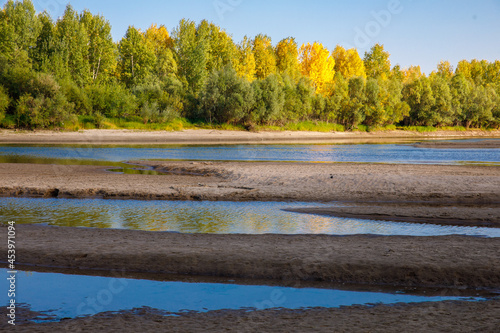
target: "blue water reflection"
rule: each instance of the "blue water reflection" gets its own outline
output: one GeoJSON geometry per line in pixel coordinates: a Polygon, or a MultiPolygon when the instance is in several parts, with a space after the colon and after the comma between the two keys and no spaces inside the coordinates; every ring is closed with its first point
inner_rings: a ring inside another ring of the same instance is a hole
{"type": "MultiPolygon", "coordinates": [[[[359,304],[386,304],[454,300],[463,299],[459,297],[445,296],[425,297],[398,293],[366,292],[308,288],[298,288],[208,283],[167,282],[131,279],[30,272],[18,272],[16,304],[24,304],[32,310],[50,316],[52,320],[91,315],[101,312],[131,310],[135,308],[148,307],[168,312],[177,313],[187,310],[201,312],[226,309],[242,309],[251,308],[258,309],[281,308],[296,309],[314,307],[322,307],[329,308],[359,304]]],[[[0,293],[0,304],[8,304],[7,293],[0,293]]],[[[1,279],[0,288],[8,290],[7,279],[1,279]]],[[[7,269],[0,269],[1,276],[7,276],[7,269]]]]}

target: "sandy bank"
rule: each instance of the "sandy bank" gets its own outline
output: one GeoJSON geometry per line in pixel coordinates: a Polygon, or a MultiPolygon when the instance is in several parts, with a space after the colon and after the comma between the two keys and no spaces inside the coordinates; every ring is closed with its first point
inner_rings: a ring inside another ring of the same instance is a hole
{"type": "Polygon", "coordinates": [[[104,167],[20,164],[0,164],[0,194],[6,196],[32,196],[36,197],[87,198],[99,197],[113,199],[212,200],[237,201],[305,201],[404,202],[441,203],[453,205],[470,204],[500,204],[500,167],[466,166],[357,164],[353,163],[328,163],[324,164],[261,162],[256,163],[232,162],[141,162],[159,171],[170,173],[165,176],[125,175],[108,173],[104,167]]]}
{"type": "MultiPolygon", "coordinates": [[[[123,270],[133,272],[245,278],[257,279],[326,281],[357,284],[405,286],[477,288],[485,287],[500,288],[500,239],[487,239],[457,236],[435,237],[396,237],[303,235],[292,236],[280,235],[222,235],[180,234],[102,229],[82,229],[25,225],[17,225],[17,263],[51,267],[102,270],[123,270]]],[[[0,228],[1,237],[6,237],[7,228],[0,228]]]]}
{"type": "Polygon", "coordinates": [[[243,143],[281,143],[314,142],[318,143],[327,142],[370,142],[374,140],[380,141],[397,138],[411,140],[420,139],[484,137],[500,137],[500,131],[489,131],[473,130],[464,132],[442,131],[423,133],[407,131],[365,132],[332,132],[328,133],[318,132],[294,132],[290,131],[276,132],[267,131],[263,132],[230,131],[210,130],[186,130],[178,132],[169,132],[163,131],[153,132],[125,130],[88,130],[76,132],[30,131],[17,132],[10,130],[0,130],[0,143],[52,144],[185,144],[220,144],[243,143]]]}
{"type": "Polygon", "coordinates": [[[488,140],[472,141],[468,141],[456,140],[458,141],[439,142],[431,141],[421,142],[414,144],[415,147],[424,148],[449,149],[495,149],[500,148],[500,140],[488,140]]]}
{"type": "Polygon", "coordinates": [[[458,207],[415,205],[402,205],[381,204],[377,205],[361,205],[342,207],[303,208],[287,210],[300,213],[323,215],[341,217],[373,220],[406,222],[419,223],[426,223],[442,225],[469,226],[500,228],[500,206],[490,206],[470,207],[464,206],[458,207]]]}
{"type": "MultiPolygon", "coordinates": [[[[164,317],[150,310],[143,309],[116,314],[101,314],[87,319],[66,320],[60,323],[38,324],[30,324],[16,327],[15,331],[22,332],[116,332],[252,332],[398,332],[497,332],[500,324],[500,300],[483,302],[446,302],[403,305],[380,305],[372,307],[355,306],[335,309],[285,310],[270,310],[254,312],[240,311],[217,311],[195,314],[185,314],[179,317],[164,317]]],[[[2,321],[0,329],[8,329],[2,321]]]]}

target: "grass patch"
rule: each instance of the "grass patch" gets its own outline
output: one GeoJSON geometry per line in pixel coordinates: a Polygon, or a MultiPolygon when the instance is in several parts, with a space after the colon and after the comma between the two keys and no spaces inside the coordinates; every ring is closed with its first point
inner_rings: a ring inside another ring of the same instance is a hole
{"type": "Polygon", "coordinates": [[[302,122],[292,123],[286,124],[282,126],[273,126],[269,125],[263,126],[255,126],[253,130],[261,131],[259,130],[278,131],[301,131],[324,132],[344,132],[345,130],[344,126],[337,124],[323,122],[305,121],[300,121],[302,122]]]}

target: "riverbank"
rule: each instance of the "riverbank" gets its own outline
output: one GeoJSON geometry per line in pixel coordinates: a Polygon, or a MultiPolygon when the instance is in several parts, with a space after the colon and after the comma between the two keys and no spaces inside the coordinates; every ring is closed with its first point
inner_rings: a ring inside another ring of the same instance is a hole
{"type": "MultiPolygon", "coordinates": [[[[457,236],[431,237],[373,236],[366,235],[350,236],[304,235],[225,235],[183,234],[105,229],[88,229],[26,225],[17,225],[17,264],[50,267],[112,271],[145,272],[159,274],[170,274],[291,281],[325,281],[341,283],[411,287],[492,288],[500,288],[500,239],[457,236]]],[[[7,228],[0,228],[1,237],[6,237],[7,228]]]]}
{"type": "MultiPolygon", "coordinates": [[[[183,332],[298,332],[390,332],[478,332],[497,332],[500,321],[500,300],[482,302],[443,302],[435,303],[364,306],[356,306],[328,309],[287,310],[242,311],[214,311],[206,313],[185,313],[179,316],[165,317],[151,309],[141,309],[126,312],[101,314],[88,318],[65,320],[59,323],[34,324],[30,323],[15,327],[15,332],[54,332],[58,331],[71,332],[87,331],[92,332],[183,332]]],[[[2,321],[0,329],[8,329],[2,321]]],[[[5,317],[5,308],[0,313],[5,317]]]]}
{"type": "Polygon", "coordinates": [[[90,144],[94,145],[107,144],[223,144],[280,143],[303,143],[312,142],[316,143],[349,142],[358,142],[411,141],[427,139],[490,137],[500,137],[500,131],[487,131],[481,130],[420,132],[398,130],[392,131],[364,132],[340,132],[274,131],[255,132],[241,131],[209,130],[185,130],[177,132],[157,131],[109,130],[89,130],[74,132],[42,131],[26,131],[0,130],[0,144],[90,144]]]}

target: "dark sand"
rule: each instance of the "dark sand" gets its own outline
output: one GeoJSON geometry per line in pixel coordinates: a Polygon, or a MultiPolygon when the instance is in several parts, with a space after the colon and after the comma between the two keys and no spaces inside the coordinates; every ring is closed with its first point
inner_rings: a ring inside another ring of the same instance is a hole
{"type": "Polygon", "coordinates": [[[350,218],[385,221],[408,222],[414,223],[463,226],[470,226],[496,228],[500,228],[500,205],[490,206],[450,206],[409,205],[407,204],[381,204],[375,205],[364,204],[342,207],[301,208],[297,209],[286,209],[289,211],[307,214],[311,214],[350,218]]]}
{"type": "MultiPolygon", "coordinates": [[[[15,328],[7,327],[4,323],[0,323],[0,330],[20,332],[157,332],[293,332],[356,332],[423,332],[497,332],[500,325],[500,300],[483,302],[446,302],[403,305],[380,305],[372,307],[356,306],[333,309],[285,310],[269,310],[253,312],[239,311],[215,311],[207,313],[185,314],[179,317],[164,317],[152,310],[142,309],[116,314],[100,314],[94,317],[63,321],[59,323],[37,324],[26,324],[15,328]]],[[[3,317],[5,309],[0,311],[3,317]]]]}

